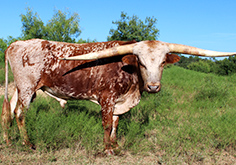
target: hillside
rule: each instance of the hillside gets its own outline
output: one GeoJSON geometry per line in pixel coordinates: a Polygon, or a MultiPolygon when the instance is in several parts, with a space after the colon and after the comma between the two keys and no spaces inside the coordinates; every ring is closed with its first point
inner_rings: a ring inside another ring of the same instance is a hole
{"type": "MultiPolygon", "coordinates": [[[[191,164],[224,164],[226,163],[231,164],[236,162],[235,154],[236,136],[236,114],[235,110],[236,104],[235,100],[236,98],[236,76],[224,77],[211,74],[206,74],[184,69],[176,66],[164,69],[161,92],[156,94],[149,94],[145,92],[139,105],[126,114],[121,116],[118,131],[118,142],[123,150],[117,156],[110,159],[115,159],[116,164],[130,162],[134,164],[140,163],[145,164],[142,160],[143,158],[147,164],[155,163],[174,164],[182,163],[191,164]]],[[[70,101],[65,109],[61,109],[58,103],[53,99],[46,99],[39,96],[32,105],[27,115],[27,127],[30,139],[38,147],[36,152],[37,158],[29,158],[32,153],[20,145],[18,132],[15,121],[11,131],[13,143],[11,147],[6,149],[5,144],[0,141],[0,158],[2,158],[2,162],[9,162],[10,157],[5,155],[11,155],[16,163],[21,163],[26,159],[17,159],[25,153],[29,162],[33,162],[37,161],[43,163],[53,162],[61,164],[71,162],[92,163],[99,163],[101,159],[105,161],[109,164],[109,158],[104,157],[101,155],[103,147],[102,141],[103,137],[103,131],[101,121],[101,115],[98,106],[87,101],[70,101]],[[61,152],[66,150],[76,155],[65,158],[61,152]],[[4,157],[1,152],[5,154],[4,157]]]]}

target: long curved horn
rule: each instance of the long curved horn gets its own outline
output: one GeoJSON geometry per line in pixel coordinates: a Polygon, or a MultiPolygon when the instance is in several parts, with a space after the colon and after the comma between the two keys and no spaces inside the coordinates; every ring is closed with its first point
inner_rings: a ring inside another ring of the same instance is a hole
{"type": "Polygon", "coordinates": [[[76,56],[63,58],[60,58],[60,60],[88,60],[104,58],[120,55],[131,53],[133,53],[133,50],[134,44],[130,44],[128,45],[124,45],[115,47],[108,49],[103,50],[98,52],[95,52],[83,55],[76,56]]]}
{"type": "Polygon", "coordinates": [[[193,47],[179,44],[165,43],[167,44],[169,48],[171,53],[176,53],[187,54],[199,56],[216,57],[220,57],[236,55],[236,52],[228,53],[230,52],[222,52],[206,50],[194,47],[193,47]]]}

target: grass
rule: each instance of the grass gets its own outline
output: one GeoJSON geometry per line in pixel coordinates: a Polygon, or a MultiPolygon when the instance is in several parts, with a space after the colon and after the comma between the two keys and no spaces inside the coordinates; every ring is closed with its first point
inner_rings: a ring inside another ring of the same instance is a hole
{"type": "MultiPolygon", "coordinates": [[[[199,73],[174,66],[164,70],[162,82],[163,86],[161,92],[154,94],[143,93],[141,101],[137,106],[127,113],[121,116],[118,131],[118,142],[123,150],[116,157],[102,157],[103,147],[103,131],[101,121],[101,116],[99,106],[87,101],[70,101],[65,109],[61,109],[58,103],[53,99],[39,97],[32,103],[26,119],[28,133],[31,140],[38,147],[35,154],[20,145],[19,135],[15,121],[11,131],[13,145],[7,149],[2,140],[0,142],[1,146],[0,151],[20,157],[22,154],[31,155],[27,161],[31,162],[39,161],[43,163],[48,162],[59,164],[80,162],[84,164],[104,162],[122,163],[144,164],[143,159],[148,164],[164,163],[165,164],[180,164],[184,163],[191,164],[196,163],[203,164],[207,163],[214,164],[235,163],[236,159],[236,154],[235,150],[236,142],[236,117],[235,106],[236,91],[235,88],[236,76],[225,77],[209,74],[199,73]]],[[[1,161],[7,163],[7,158],[1,161]]],[[[19,162],[26,161],[22,158],[19,162]]]]}

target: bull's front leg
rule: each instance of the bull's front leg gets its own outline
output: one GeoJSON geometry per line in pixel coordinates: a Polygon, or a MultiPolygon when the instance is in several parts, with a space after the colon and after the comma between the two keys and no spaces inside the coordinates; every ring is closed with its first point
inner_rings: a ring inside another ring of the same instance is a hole
{"type": "Polygon", "coordinates": [[[102,123],[104,131],[104,137],[105,153],[108,155],[114,155],[114,152],[112,148],[111,139],[111,134],[113,122],[113,113],[114,105],[110,102],[112,102],[111,99],[110,99],[106,97],[106,98],[101,99],[100,102],[102,114],[102,123]]]}
{"type": "Polygon", "coordinates": [[[102,123],[104,131],[104,137],[105,153],[108,155],[113,155],[114,153],[113,149],[112,149],[110,137],[111,132],[112,128],[112,108],[104,109],[102,107],[102,123]]]}

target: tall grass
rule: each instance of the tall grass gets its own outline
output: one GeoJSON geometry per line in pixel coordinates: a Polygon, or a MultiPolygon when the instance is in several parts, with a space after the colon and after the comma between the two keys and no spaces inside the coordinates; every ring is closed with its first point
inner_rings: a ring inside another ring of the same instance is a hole
{"type": "MultiPolygon", "coordinates": [[[[162,163],[166,163],[175,160],[180,160],[187,163],[196,162],[202,162],[216,150],[230,150],[235,153],[236,139],[236,114],[235,109],[236,105],[235,100],[236,96],[235,89],[235,77],[222,77],[209,74],[199,73],[174,66],[164,70],[162,82],[162,88],[161,92],[154,94],[143,93],[143,96],[139,105],[120,117],[118,132],[118,142],[123,150],[127,150],[134,154],[147,153],[151,153],[159,157],[162,163]]],[[[28,133],[32,143],[36,144],[39,151],[46,152],[74,146],[78,144],[89,153],[95,154],[103,151],[103,131],[101,119],[100,107],[88,101],[70,101],[65,109],[61,109],[58,103],[52,99],[38,97],[32,104],[27,114],[26,122],[28,133]]],[[[18,143],[19,137],[15,123],[14,122],[12,134],[14,143],[18,143]]]]}

